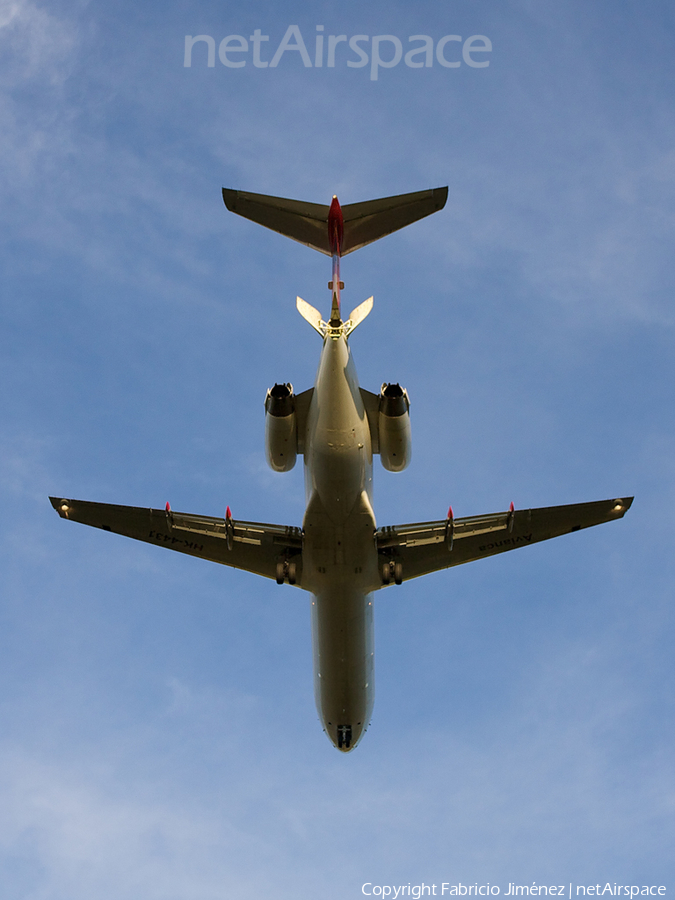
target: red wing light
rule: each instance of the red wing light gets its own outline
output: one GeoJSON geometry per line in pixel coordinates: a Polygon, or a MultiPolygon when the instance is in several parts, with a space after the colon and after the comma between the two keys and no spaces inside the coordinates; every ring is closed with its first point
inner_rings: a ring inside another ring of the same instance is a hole
{"type": "Polygon", "coordinates": [[[226,519],[230,520],[232,519],[232,515],[230,507],[229,508],[229,504],[226,509],[226,519]]]}
{"type": "Polygon", "coordinates": [[[454,522],[454,516],[452,506],[449,506],[445,529],[445,539],[448,551],[452,551],[454,544],[454,533],[455,529],[454,522]]]}
{"type": "Polygon", "coordinates": [[[171,511],[170,503],[167,500],[165,508],[167,513],[170,513],[171,511]]]}
{"type": "Polygon", "coordinates": [[[515,503],[511,502],[510,507],[510,512],[514,512],[514,504],[515,503]]]}

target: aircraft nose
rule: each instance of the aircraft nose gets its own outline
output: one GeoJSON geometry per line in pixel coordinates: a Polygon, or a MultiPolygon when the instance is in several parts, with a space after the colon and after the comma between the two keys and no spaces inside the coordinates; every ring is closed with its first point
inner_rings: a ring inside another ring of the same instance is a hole
{"type": "Polygon", "coordinates": [[[352,738],[352,725],[338,725],[337,730],[337,743],[338,749],[347,751],[351,748],[352,738]]]}
{"type": "Polygon", "coordinates": [[[365,730],[360,722],[358,725],[347,724],[343,724],[336,726],[331,726],[329,722],[326,732],[333,745],[342,753],[349,753],[355,748],[365,730]]]}

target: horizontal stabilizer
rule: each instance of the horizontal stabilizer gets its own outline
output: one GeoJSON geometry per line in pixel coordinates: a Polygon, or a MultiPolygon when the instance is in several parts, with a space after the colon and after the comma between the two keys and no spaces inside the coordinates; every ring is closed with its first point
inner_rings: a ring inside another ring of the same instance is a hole
{"type": "Polygon", "coordinates": [[[344,245],[342,255],[358,249],[378,239],[396,231],[443,208],[447,199],[448,187],[432,189],[352,204],[342,207],[344,226],[344,245]]]}
{"type": "MultiPolygon", "coordinates": [[[[342,245],[340,251],[342,256],[402,228],[443,208],[447,199],[448,187],[438,188],[346,205],[341,207],[344,226],[342,245]]],[[[329,206],[301,201],[223,188],[223,200],[229,210],[328,255],[332,253],[328,227],[329,206]]]]}

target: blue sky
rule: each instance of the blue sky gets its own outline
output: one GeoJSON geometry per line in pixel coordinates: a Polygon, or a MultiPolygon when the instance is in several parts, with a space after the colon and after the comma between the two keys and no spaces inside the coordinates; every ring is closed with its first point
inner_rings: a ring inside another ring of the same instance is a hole
{"type": "Polygon", "coordinates": [[[218,898],[362,898],[361,884],[475,883],[665,885],[674,891],[673,565],[670,512],[675,505],[674,348],[675,125],[673,111],[675,14],[671,4],[511,0],[438,3],[102,2],[3,0],[0,4],[1,189],[0,474],[3,501],[0,627],[0,883],[11,900],[214,900],[218,898]],[[348,308],[374,293],[375,310],[350,341],[363,387],[399,380],[412,396],[413,462],[400,476],[376,468],[375,507],[379,525],[460,515],[636,494],[624,521],[416,581],[376,597],[376,702],[372,727],[354,754],[340,756],[320,731],[312,694],[308,596],[299,591],[58,520],[47,494],[211,514],[299,525],[304,501],[301,469],[280,477],[265,468],[262,400],[275,380],[311,387],[321,344],[293,309],[296,294],[327,310],[328,259],[226,212],[219,191],[226,186],[327,203],[333,192],[345,203],[448,184],[446,210],[347,258],[341,266],[348,308]],[[313,52],[315,35],[394,35],[407,52],[409,35],[485,35],[493,44],[488,67],[381,67],[376,81],[339,44],[334,68],[305,67],[298,52],[287,52],[275,68],[207,66],[205,51],[184,67],[184,35],[268,35],[266,61],[294,23],[313,52]]]}

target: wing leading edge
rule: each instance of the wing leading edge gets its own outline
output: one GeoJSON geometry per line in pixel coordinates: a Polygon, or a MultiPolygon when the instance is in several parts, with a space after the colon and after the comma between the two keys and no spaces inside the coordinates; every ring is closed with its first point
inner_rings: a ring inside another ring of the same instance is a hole
{"type": "Polygon", "coordinates": [[[301,528],[236,520],[228,516],[224,518],[201,516],[158,509],[133,507],[50,497],[51,504],[61,517],[149,543],[281,581],[301,584],[302,538],[301,528]]]}
{"type": "Polygon", "coordinates": [[[389,571],[398,583],[439,570],[511,550],[623,517],[632,504],[633,497],[525,510],[515,510],[479,516],[378,528],[376,539],[380,566],[384,584],[389,583],[389,571]]]}

